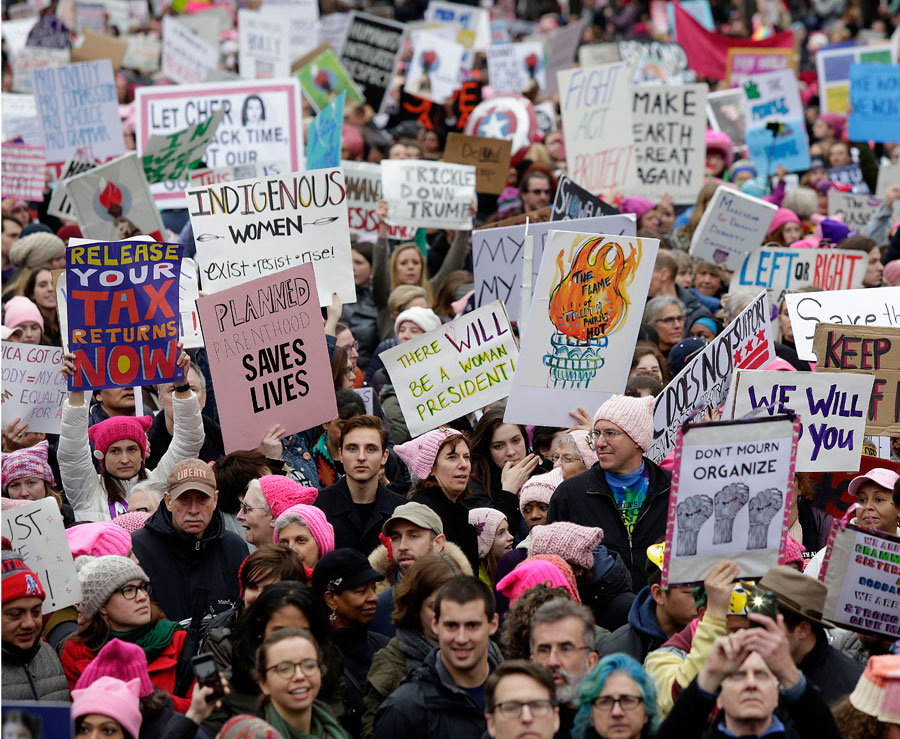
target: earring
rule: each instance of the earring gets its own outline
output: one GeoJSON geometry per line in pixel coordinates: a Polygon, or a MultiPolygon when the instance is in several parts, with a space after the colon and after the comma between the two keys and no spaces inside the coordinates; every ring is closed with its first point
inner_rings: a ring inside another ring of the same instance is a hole
{"type": "Polygon", "coordinates": [[[329,617],[329,621],[333,623],[336,621],[336,612],[335,610],[331,610],[329,617]]]}

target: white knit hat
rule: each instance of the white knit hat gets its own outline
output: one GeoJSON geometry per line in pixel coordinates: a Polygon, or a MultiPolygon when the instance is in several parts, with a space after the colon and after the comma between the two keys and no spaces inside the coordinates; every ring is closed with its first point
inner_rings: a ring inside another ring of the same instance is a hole
{"type": "Polygon", "coordinates": [[[426,333],[438,329],[442,324],[441,319],[430,309],[417,306],[413,306],[401,312],[396,318],[394,328],[394,333],[396,334],[401,324],[405,321],[411,321],[417,325],[426,333]]]}
{"type": "Polygon", "coordinates": [[[498,510],[486,507],[470,509],[468,515],[468,521],[475,528],[477,535],[479,560],[483,558],[491,551],[499,527],[506,519],[505,515],[498,510]]]}

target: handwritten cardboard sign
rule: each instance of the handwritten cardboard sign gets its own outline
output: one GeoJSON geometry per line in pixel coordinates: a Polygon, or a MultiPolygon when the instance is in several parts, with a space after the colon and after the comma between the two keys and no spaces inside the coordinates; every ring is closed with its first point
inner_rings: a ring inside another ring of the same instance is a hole
{"type": "Polygon", "coordinates": [[[61,348],[8,342],[2,342],[2,377],[3,381],[2,398],[2,419],[4,429],[16,417],[28,423],[30,432],[59,434],[63,403],[67,395],[66,380],[62,373],[63,353],[61,348]]]}
{"type": "Polygon", "coordinates": [[[690,253],[694,256],[733,270],[739,269],[747,254],[757,248],[763,243],[769,226],[777,210],[776,206],[727,187],[718,186],[692,237],[690,253]]]}
{"type": "Polygon", "coordinates": [[[388,202],[387,224],[394,225],[457,230],[472,228],[471,204],[475,196],[476,168],[470,165],[454,164],[424,160],[382,160],[381,165],[384,196],[388,202]]]}
{"type": "Polygon", "coordinates": [[[217,397],[229,399],[218,406],[226,452],[256,448],[271,425],[281,424],[289,434],[335,419],[337,412],[333,382],[319,306],[321,299],[317,292],[313,265],[306,262],[201,298],[197,302],[217,397]]]}
{"type": "Polygon", "coordinates": [[[75,356],[75,375],[69,379],[69,390],[82,390],[157,384],[183,379],[184,371],[177,367],[179,332],[179,301],[178,288],[183,245],[135,240],[73,246],[66,251],[68,345],[75,356]]]}
{"type": "Polygon", "coordinates": [[[149,183],[163,182],[171,180],[181,180],[189,170],[194,168],[203,161],[205,153],[225,115],[225,109],[221,108],[209,117],[173,134],[153,135],[142,148],[142,165],[149,183]]]}
{"type": "Polygon", "coordinates": [[[72,62],[109,59],[115,71],[119,71],[128,48],[128,41],[114,38],[104,34],[87,31],[83,35],[83,42],[78,46],[72,47],[71,58],[72,62]]]}
{"type": "MultiPolygon", "coordinates": [[[[379,222],[375,212],[379,201],[382,199],[382,177],[380,164],[342,160],[341,165],[344,171],[347,194],[349,230],[353,234],[378,234],[379,222]]],[[[413,226],[388,226],[389,238],[409,241],[414,238],[417,228],[413,226]]]]}
{"type": "Polygon", "coordinates": [[[464,135],[452,131],[448,136],[444,152],[444,160],[448,162],[476,166],[476,191],[481,193],[500,194],[505,187],[509,174],[509,167],[512,143],[507,140],[464,135]]]}
{"type": "MultiPolygon", "coordinates": [[[[841,216],[842,222],[852,229],[864,234],[870,218],[882,204],[882,198],[863,193],[843,192],[833,189],[828,191],[828,213],[830,217],[841,216]]],[[[892,208],[891,223],[900,218],[900,201],[894,201],[892,208]]]]}
{"type": "Polygon", "coordinates": [[[586,218],[602,215],[618,215],[620,210],[598,198],[565,176],[561,176],[558,181],[557,189],[552,208],[552,214],[550,220],[554,222],[586,218]]]}
{"type": "MultiPolygon", "coordinates": [[[[392,85],[394,69],[401,49],[405,32],[405,24],[357,12],[352,12],[343,47],[340,51],[340,60],[361,91],[366,102],[377,112],[381,110],[387,93],[392,85]]],[[[329,19],[335,16],[324,16],[329,19]]]]}

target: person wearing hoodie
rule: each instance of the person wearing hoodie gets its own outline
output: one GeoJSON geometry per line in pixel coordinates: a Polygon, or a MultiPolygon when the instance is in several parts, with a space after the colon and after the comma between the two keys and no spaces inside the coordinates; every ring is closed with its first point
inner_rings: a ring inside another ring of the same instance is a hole
{"type": "Polygon", "coordinates": [[[648,653],[658,648],[667,640],[687,626],[697,615],[697,609],[692,596],[692,588],[687,585],[675,585],[663,589],[660,583],[665,543],[648,546],[647,580],[649,584],[640,590],[632,604],[628,616],[628,621],[599,643],[597,651],[601,657],[620,652],[630,655],[642,664],[648,653]]]}

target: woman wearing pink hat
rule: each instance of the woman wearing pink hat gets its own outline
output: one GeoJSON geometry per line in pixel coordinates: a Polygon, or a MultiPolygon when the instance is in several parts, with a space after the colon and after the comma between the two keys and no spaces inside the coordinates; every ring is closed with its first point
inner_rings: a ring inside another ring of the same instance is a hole
{"type": "Polygon", "coordinates": [[[24,344],[39,345],[44,342],[43,332],[44,328],[44,319],[37,305],[27,297],[21,296],[15,296],[4,305],[4,327],[10,330],[10,334],[5,340],[24,344]]]}
{"type": "Polygon", "coordinates": [[[799,218],[794,212],[786,208],[778,208],[768,229],[767,242],[780,246],[789,246],[803,237],[803,228],[799,218]]]}
{"type": "Polygon", "coordinates": [[[42,441],[35,445],[2,455],[2,496],[14,500],[34,501],[49,497],[53,498],[59,507],[66,527],[72,526],[75,522],[75,516],[71,506],[63,502],[62,497],[50,487],[56,482],[48,460],[49,445],[47,441],[42,441]]]}
{"type": "Polygon", "coordinates": [[[126,682],[109,676],[100,678],[86,688],[73,691],[72,717],[76,737],[104,737],[104,739],[138,739],[142,720],[139,703],[141,687],[139,677],[126,682]]]}

